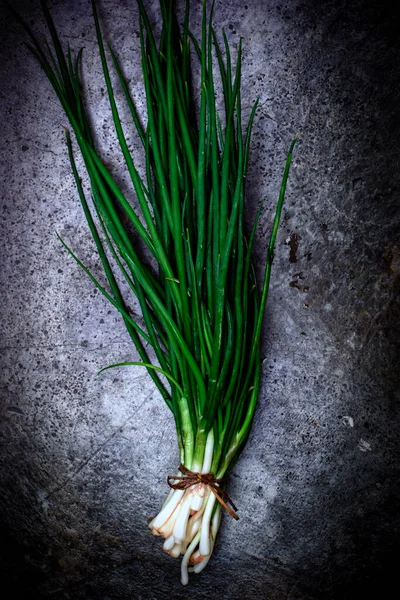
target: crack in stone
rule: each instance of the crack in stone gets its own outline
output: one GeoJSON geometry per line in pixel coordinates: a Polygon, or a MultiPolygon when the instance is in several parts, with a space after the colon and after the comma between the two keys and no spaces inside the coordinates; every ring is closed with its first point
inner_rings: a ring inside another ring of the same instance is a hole
{"type": "Polygon", "coordinates": [[[93,452],[90,456],[85,459],[82,464],[65,479],[64,482],[57,486],[44,497],[44,500],[49,500],[53,495],[61,490],[85,468],[93,459],[96,456],[105,448],[110,441],[116,437],[127,424],[147,402],[155,392],[152,389],[149,394],[145,398],[138,408],[136,408],[134,413],[133,413],[120,425],[116,427],[115,431],[106,438],[103,443],[98,446],[93,452]]]}

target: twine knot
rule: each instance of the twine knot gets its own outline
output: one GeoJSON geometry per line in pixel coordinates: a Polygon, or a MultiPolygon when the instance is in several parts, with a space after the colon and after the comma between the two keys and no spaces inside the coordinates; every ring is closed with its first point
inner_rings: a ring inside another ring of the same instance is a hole
{"type": "Polygon", "coordinates": [[[212,473],[202,473],[191,471],[181,464],[179,467],[179,471],[184,475],[180,476],[173,476],[169,475],[167,478],[168,485],[173,489],[178,490],[185,490],[200,483],[209,487],[220,503],[235,520],[239,519],[238,515],[236,514],[237,508],[225,490],[220,487],[220,484],[225,480],[221,479],[216,479],[212,473]],[[227,505],[230,504],[232,508],[227,505]]]}

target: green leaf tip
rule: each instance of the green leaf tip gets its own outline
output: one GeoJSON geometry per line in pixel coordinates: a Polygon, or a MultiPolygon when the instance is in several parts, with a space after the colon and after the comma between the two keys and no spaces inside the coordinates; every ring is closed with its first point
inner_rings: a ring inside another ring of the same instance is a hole
{"type": "Polygon", "coordinates": [[[168,373],[165,370],[150,363],[146,363],[137,361],[126,361],[128,362],[115,363],[102,368],[98,371],[97,376],[104,371],[109,369],[114,368],[125,366],[139,366],[144,367],[148,369],[151,369],[160,373],[166,377],[173,385],[175,385],[178,390],[183,397],[184,393],[181,387],[177,381],[168,373]]]}

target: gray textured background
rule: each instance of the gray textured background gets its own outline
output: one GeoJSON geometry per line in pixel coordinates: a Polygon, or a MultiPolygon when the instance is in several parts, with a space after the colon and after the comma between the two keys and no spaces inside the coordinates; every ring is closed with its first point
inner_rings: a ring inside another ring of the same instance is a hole
{"type": "MultiPolygon", "coordinates": [[[[119,317],[61,248],[54,231],[58,231],[96,273],[100,271],[71,178],[61,126],[66,121],[43,74],[23,46],[24,36],[3,6],[1,10],[1,194],[2,198],[1,343],[0,502],[3,537],[0,567],[13,586],[13,597],[106,600],[182,598],[290,600],[367,598],[369,590],[388,598],[383,588],[393,575],[389,560],[399,548],[398,488],[399,386],[399,282],[400,268],[398,139],[399,135],[399,24],[385,5],[366,1],[339,2],[216,0],[215,29],[225,27],[232,42],[244,36],[243,97],[248,116],[250,102],[259,95],[248,189],[249,216],[260,199],[266,199],[256,244],[257,264],[261,270],[286,152],[293,134],[303,131],[295,155],[277,247],[272,286],[264,328],[262,390],[251,438],[231,478],[229,491],[241,512],[237,523],[225,515],[213,559],[201,576],[192,576],[188,590],[179,585],[179,562],[162,553],[160,539],[149,537],[145,520],[158,509],[167,491],[166,474],[174,472],[178,461],[172,420],[147,376],[132,368],[95,375],[100,366],[135,357],[119,317]]],[[[89,0],[57,1],[51,3],[54,18],[73,49],[84,46],[85,81],[94,104],[100,139],[118,176],[119,155],[113,156],[109,108],[100,74],[89,0]]],[[[101,0],[101,16],[107,36],[118,49],[140,107],[143,101],[138,45],[137,13],[134,0],[101,0]]],[[[13,2],[37,31],[45,31],[37,2],[13,2]]],[[[194,0],[192,26],[197,33],[201,3],[194,0]]],[[[152,16],[157,21],[157,3],[151,2],[152,16]]]]}

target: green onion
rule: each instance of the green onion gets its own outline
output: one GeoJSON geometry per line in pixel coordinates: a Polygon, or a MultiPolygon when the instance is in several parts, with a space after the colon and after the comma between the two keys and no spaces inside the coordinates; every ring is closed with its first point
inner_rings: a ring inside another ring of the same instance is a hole
{"type": "Polygon", "coordinates": [[[92,2],[97,42],[116,135],[138,207],[134,209],[101,159],[87,113],[80,78],[82,51],[74,58],[69,47],[65,54],[46,4],[41,2],[52,42],[41,45],[29,27],[21,21],[31,40],[29,48],[43,69],[65,111],[85,165],[91,188],[91,200],[87,201],[76,166],[70,133],[66,131],[67,149],[80,201],[109,284],[106,290],[62,240],[62,244],[121,315],[140,359],[108,366],[139,365],[146,369],[174,417],[182,472],[169,478],[172,489],[158,515],[149,523],[153,534],[165,537],[164,549],[172,556],[182,555],[182,584],[188,584],[188,571],[201,572],[212,554],[223,508],[230,501],[224,490],[225,480],[232,470],[248,438],[260,387],[260,339],[276,238],[296,135],[289,149],[267,253],[264,279],[260,293],[252,263],[252,251],[260,209],[248,239],[245,234],[245,188],[249,157],[251,133],[257,105],[255,101],[246,129],[241,122],[241,77],[242,43],[240,39],[235,65],[225,32],[222,47],[212,25],[213,4],[209,12],[203,0],[201,37],[198,41],[189,28],[189,4],[187,0],[183,27],[179,27],[172,0],[160,0],[163,30],[157,40],[142,0],[138,0],[143,75],[147,105],[147,126],[143,127],[115,52],[104,44],[95,2],[92,2]],[[139,173],[127,144],[109,72],[111,66],[115,70],[145,157],[145,173],[139,173]],[[117,282],[118,271],[139,303],[145,326],[135,323],[117,282]],[[225,115],[219,116],[216,108],[214,74],[217,66],[222,87],[225,115]],[[144,262],[136,247],[131,228],[150,252],[149,263],[144,262]],[[191,61],[199,61],[200,81],[192,82],[191,61]],[[154,351],[153,363],[145,349],[146,344],[154,351]]]}

